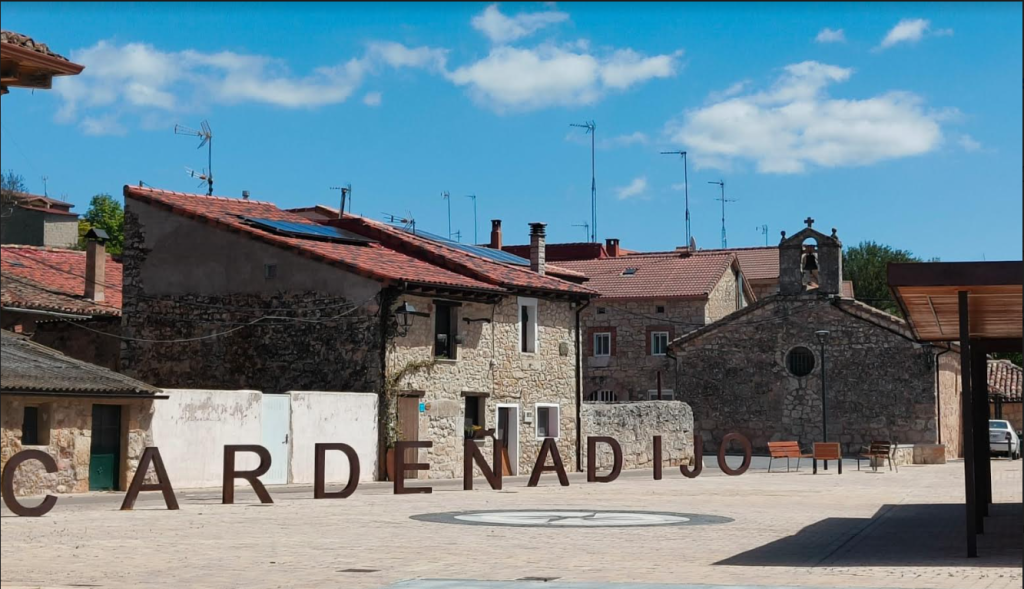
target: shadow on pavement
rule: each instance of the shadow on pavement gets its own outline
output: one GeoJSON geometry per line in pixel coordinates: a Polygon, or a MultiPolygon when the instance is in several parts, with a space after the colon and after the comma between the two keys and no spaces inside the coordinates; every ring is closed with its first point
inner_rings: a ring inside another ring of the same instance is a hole
{"type": "Polygon", "coordinates": [[[993,505],[985,522],[985,534],[978,537],[979,558],[966,559],[965,510],[963,504],[931,504],[885,505],[870,519],[854,518],[829,518],[806,527],[796,534],[720,561],[716,565],[741,566],[765,566],[892,567],[896,566],[921,567],[1022,567],[1024,542],[1024,506],[1019,503],[993,505]]]}

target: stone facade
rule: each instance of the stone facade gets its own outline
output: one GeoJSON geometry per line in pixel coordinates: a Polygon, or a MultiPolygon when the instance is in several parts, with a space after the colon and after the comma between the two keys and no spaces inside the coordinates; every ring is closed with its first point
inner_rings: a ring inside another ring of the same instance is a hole
{"type": "MultiPolygon", "coordinates": [[[[463,475],[464,439],[467,396],[476,396],[484,415],[484,429],[496,428],[498,405],[518,406],[518,457],[512,457],[514,473],[524,475],[531,472],[543,440],[536,433],[537,403],[557,405],[559,409],[557,447],[567,470],[573,470],[576,464],[576,396],[575,373],[576,352],[575,313],[570,302],[537,300],[538,341],[535,354],[520,352],[519,297],[504,297],[498,304],[464,303],[455,308],[461,339],[455,360],[438,359],[428,368],[409,375],[400,382],[401,389],[421,394],[424,410],[418,414],[419,439],[433,441],[432,449],[421,451],[420,460],[431,464],[430,471],[417,474],[423,478],[457,478],[463,475]],[[527,412],[533,415],[532,423],[527,421],[527,412]]],[[[414,317],[406,333],[396,338],[387,355],[388,372],[395,373],[410,363],[434,360],[434,316],[437,300],[405,295],[399,302],[409,302],[418,310],[431,313],[430,317],[414,317]]],[[[490,460],[491,440],[479,442],[485,456],[490,460]]]]}
{"type": "Polygon", "coordinates": [[[0,432],[2,436],[2,461],[4,465],[14,455],[24,449],[40,449],[53,456],[58,466],[58,472],[50,474],[36,461],[25,462],[18,470],[14,482],[17,495],[26,496],[53,493],[61,494],[85,492],[89,490],[89,471],[92,434],[92,405],[97,403],[122,405],[121,443],[118,486],[119,490],[125,490],[133,477],[145,446],[152,445],[150,426],[154,407],[152,399],[115,401],[101,399],[4,395],[0,401],[0,432]],[[36,406],[48,417],[48,443],[40,446],[22,446],[23,415],[25,406],[36,406]]]}
{"type": "MultiPolygon", "coordinates": [[[[582,450],[583,454],[582,461],[585,469],[587,462],[587,437],[608,436],[616,439],[621,446],[623,455],[623,469],[652,469],[654,464],[654,451],[653,436],[662,435],[662,449],[663,467],[673,467],[682,464],[689,464],[694,455],[693,440],[693,415],[689,405],[679,401],[651,401],[619,404],[603,403],[585,403],[581,410],[582,450]]],[[[607,471],[613,465],[613,453],[607,444],[597,444],[597,466],[599,471],[607,471]]]]}
{"type": "Polygon", "coordinates": [[[943,417],[944,439],[959,439],[958,422],[949,412],[960,391],[949,386],[950,359],[936,371],[937,355],[942,349],[915,343],[902,321],[856,302],[810,293],[795,296],[775,295],[722,322],[697,331],[674,342],[673,351],[678,358],[676,379],[683,400],[693,407],[696,432],[703,435],[707,452],[716,449],[725,433],[738,432],[748,437],[757,451],[766,451],[767,441],[798,440],[803,447],[822,440],[821,347],[814,333],[820,329],[831,332],[827,346],[828,438],[841,443],[846,453],[854,454],[873,440],[889,440],[907,444],[938,443],[940,410],[943,417]],[[789,368],[787,357],[796,348],[805,348],[813,357],[813,369],[805,376],[796,376],[789,368]]]}
{"type": "Polygon", "coordinates": [[[721,319],[746,304],[746,300],[738,301],[739,293],[736,272],[727,272],[707,298],[617,300],[597,299],[582,313],[584,390],[584,400],[608,400],[609,390],[613,401],[644,401],[656,398],[659,371],[664,398],[676,390],[674,362],[665,356],[652,354],[651,334],[655,332],[667,332],[670,341],[694,329],[721,319]],[[594,336],[598,333],[612,333],[611,354],[607,356],[595,356],[594,351],[594,336]]]}

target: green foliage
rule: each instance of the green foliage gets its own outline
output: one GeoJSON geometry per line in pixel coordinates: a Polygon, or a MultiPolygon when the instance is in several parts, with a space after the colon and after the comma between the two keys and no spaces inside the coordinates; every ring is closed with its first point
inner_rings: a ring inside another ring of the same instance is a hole
{"type": "Polygon", "coordinates": [[[91,228],[103,229],[109,237],[106,247],[109,253],[118,254],[122,252],[124,241],[124,212],[122,204],[108,194],[99,194],[92,197],[88,209],[81,219],[79,226],[80,239],[91,228]]]}
{"type": "Polygon", "coordinates": [[[15,202],[13,194],[18,193],[27,192],[27,187],[22,176],[16,173],[12,170],[6,170],[0,177],[0,216],[6,217],[12,214],[15,202]]]}
{"type": "Polygon", "coordinates": [[[996,353],[991,355],[995,359],[1003,359],[1008,360],[1012,363],[1018,366],[1024,366],[1022,363],[1022,352],[1009,352],[1007,353],[996,353]]]}
{"type": "Polygon", "coordinates": [[[843,269],[844,279],[853,280],[856,299],[874,307],[895,315],[901,315],[888,287],[887,272],[887,264],[891,262],[903,263],[908,262],[921,262],[922,260],[906,250],[895,249],[890,246],[870,241],[866,241],[844,251],[843,260],[843,269]]]}

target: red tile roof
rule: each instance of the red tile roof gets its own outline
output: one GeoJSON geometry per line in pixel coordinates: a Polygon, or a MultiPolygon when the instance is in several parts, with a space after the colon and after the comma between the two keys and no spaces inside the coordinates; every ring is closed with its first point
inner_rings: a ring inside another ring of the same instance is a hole
{"type": "Polygon", "coordinates": [[[243,223],[242,216],[321,226],[297,214],[282,210],[270,203],[252,200],[212,197],[125,185],[124,194],[126,198],[148,203],[180,215],[209,223],[223,229],[243,234],[270,244],[341,267],[351,272],[385,283],[407,282],[415,285],[442,286],[499,293],[503,290],[492,284],[407,255],[380,243],[360,245],[300,239],[273,234],[243,223]]]}
{"type": "Polygon", "coordinates": [[[706,298],[736,260],[736,256],[730,253],[695,255],[675,253],[659,253],[655,254],[640,254],[600,259],[560,262],[561,266],[583,273],[589,277],[587,286],[596,290],[605,298],[651,298],[655,299],[678,298],[706,298]],[[636,269],[633,274],[624,274],[628,269],[636,269]]]}
{"type": "Polygon", "coordinates": [[[1,245],[0,270],[2,274],[2,285],[0,289],[0,302],[4,307],[27,308],[74,314],[120,316],[122,294],[122,265],[108,255],[105,267],[105,301],[100,303],[84,298],[86,254],[82,251],[19,245],[1,245]]]}
{"type": "Polygon", "coordinates": [[[526,268],[497,262],[427,239],[370,219],[346,214],[344,218],[325,221],[328,225],[340,227],[379,241],[383,244],[415,257],[488,283],[519,291],[532,291],[587,296],[597,294],[594,290],[551,276],[538,274],[526,268]]]}
{"type": "Polygon", "coordinates": [[[51,198],[46,196],[20,192],[11,192],[10,194],[13,200],[23,205],[26,205],[31,202],[40,202],[44,204],[46,208],[55,208],[67,211],[75,206],[73,204],[65,201],[51,198]]]}
{"type": "Polygon", "coordinates": [[[987,365],[989,396],[998,395],[1013,400],[1020,400],[1022,395],[1022,369],[1008,360],[989,360],[987,365]]]}
{"type": "Polygon", "coordinates": [[[698,250],[694,254],[699,255],[717,255],[725,253],[733,253],[738,257],[745,276],[747,280],[761,280],[778,279],[780,274],[779,267],[779,248],[774,246],[756,247],[698,250]]]}
{"type": "Polygon", "coordinates": [[[69,61],[65,57],[58,54],[50,49],[46,44],[40,43],[25,35],[11,31],[4,30],[0,32],[0,43],[16,46],[31,50],[44,55],[64,61],[69,61]]]}
{"type": "Polygon", "coordinates": [[[19,204],[16,206],[21,209],[40,212],[50,214],[73,217],[77,218],[79,214],[57,208],[50,208],[31,206],[19,204]]]}

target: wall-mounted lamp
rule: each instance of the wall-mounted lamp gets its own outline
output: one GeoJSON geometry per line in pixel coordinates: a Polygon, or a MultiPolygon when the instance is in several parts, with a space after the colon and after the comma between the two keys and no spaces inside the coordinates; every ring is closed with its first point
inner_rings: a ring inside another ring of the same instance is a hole
{"type": "Polygon", "coordinates": [[[403,302],[395,309],[394,314],[402,317],[402,323],[403,327],[408,327],[410,324],[410,316],[430,317],[430,313],[419,312],[410,302],[403,302]]]}

